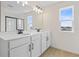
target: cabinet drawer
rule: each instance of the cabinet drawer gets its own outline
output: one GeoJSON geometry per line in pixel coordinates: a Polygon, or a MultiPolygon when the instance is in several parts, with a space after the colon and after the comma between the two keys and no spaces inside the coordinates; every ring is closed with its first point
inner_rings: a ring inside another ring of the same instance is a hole
{"type": "Polygon", "coordinates": [[[44,53],[47,48],[46,47],[46,40],[42,40],[42,53],[44,53]]]}
{"type": "Polygon", "coordinates": [[[29,44],[31,43],[28,43],[20,47],[10,50],[10,57],[30,57],[29,44]]]}
{"type": "Polygon", "coordinates": [[[42,37],[47,37],[47,32],[43,32],[42,35],[42,37]]]}
{"type": "Polygon", "coordinates": [[[10,41],[10,46],[9,44],[10,48],[10,49],[20,46],[26,43],[30,42],[30,37],[23,37],[25,38],[20,38],[10,41]]]}
{"type": "Polygon", "coordinates": [[[32,40],[36,40],[41,39],[41,38],[40,34],[36,34],[38,35],[32,35],[31,38],[32,40]]]}

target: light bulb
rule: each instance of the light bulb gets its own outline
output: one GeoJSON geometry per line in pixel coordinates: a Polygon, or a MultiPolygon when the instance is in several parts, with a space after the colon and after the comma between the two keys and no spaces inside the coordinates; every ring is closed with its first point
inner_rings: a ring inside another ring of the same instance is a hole
{"type": "Polygon", "coordinates": [[[17,4],[21,3],[19,2],[21,1],[17,1],[17,4]]]}
{"type": "Polygon", "coordinates": [[[42,13],[43,12],[40,8],[40,13],[42,13]]]}
{"type": "Polygon", "coordinates": [[[24,2],[22,5],[23,6],[25,6],[24,2]]]}
{"type": "Polygon", "coordinates": [[[28,2],[27,1],[23,3],[25,3],[27,6],[28,2]]]}
{"type": "Polygon", "coordinates": [[[38,15],[40,13],[40,9],[38,9],[38,15]]]}
{"type": "Polygon", "coordinates": [[[38,9],[36,7],[35,11],[38,12],[38,9]]]}
{"type": "Polygon", "coordinates": [[[38,15],[40,13],[38,10],[38,15]]]}

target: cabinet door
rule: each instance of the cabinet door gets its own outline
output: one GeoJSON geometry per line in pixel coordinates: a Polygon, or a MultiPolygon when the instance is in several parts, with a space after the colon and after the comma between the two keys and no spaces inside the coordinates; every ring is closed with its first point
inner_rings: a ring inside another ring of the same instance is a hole
{"type": "Polygon", "coordinates": [[[47,37],[46,33],[43,32],[42,35],[42,54],[46,49],[46,35],[47,37]]]}
{"type": "Polygon", "coordinates": [[[49,48],[51,44],[51,37],[50,33],[48,33],[47,38],[46,42],[47,41],[46,45],[47,43],[46,47],[47,45],[47,48],[49,48]]]}
{"type": "Polygon", "coordinates": [[[42,54],[46,49],[46,38],[42,38],[42,54]]]}
{"type": "MultiPolygon", "coordinates": [[[[41,55],[41,48],[40,37],[38,37],[38,38],[32,41],[32,48],[31,46],[32,51],[31,56],[33,57],[37,57],[41,55]]],[[[33,37],[33,39],[34,39],[34,38],[33,37]]]]}
{"type": "Polygon", "coordinates": [[[15,48],[11,50],[10,51],[10,57],[29,57],[30,55],[30,48],[29,50],[30,45],[29,47],[30,43],[27,44],[16,48],[15,48]]]}
{"type": "Polygon", "coordinates": [[[50,46],[50,39],[47,35],[46,46],[46,48],[49,48],[50,46]]]}

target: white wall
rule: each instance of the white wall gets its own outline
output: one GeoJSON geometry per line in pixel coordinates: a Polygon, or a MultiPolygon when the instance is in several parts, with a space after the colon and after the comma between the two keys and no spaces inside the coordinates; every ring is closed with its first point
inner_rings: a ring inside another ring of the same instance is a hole
{"type": "MultiPolygon", "coordinates": [[[[7,9],[2,6],[4,5],[1,5],[1,32],[5,32],[5,16],[7,16],[19,18],[24,19],[25,22],[25,18],[24,14],[17,14],[15,13],[19,11],[17,11],[14,13],[11,12],[11,10],[7,10],[7,9]]],[[[25,26],[25,25],[24,24],[24,26],[25,26]]]]}
{"type": "MultiPolygon", "coordinates": [[[[48,16],[47,17],[45,16],[49,22],[48,21],[49,26],[48,27],[52,32],[52,47],[58,48],[64,50],[69,51],[74,53],[78,53],[79,55],[79,2],[60,2],[54,5],[51,5],[51,7],[48,7],[47,10],[48,16]],[[74,17],[74,32],[61,32],[59,28],[59,8],[70,6],[74,5],[72,6],[74,6],[74,14],[75,12],[74,17]]],[[[45,18],[44,20],[46,20],[45,18]]]]}
{"type": "MultiPolygon", "coordinates": [[[[45,10],[43,10],[43,13],[40,14],[38,14],[35,12],[34,11],[29,12],[27,14],[25,14],[27,18],[27,16],[33,16],[33,25],[34,27],[38,27],[41,28],[42,30],[52,30],[50,28],[51,17],[50,16],[52,15],[50,14],[50,10],[46,8],[45,10]]],[[[25,26],[28,27],[28,26],[25,26]]],[[[27,28],[26,28],[27,31],[27,28]]],[[[26,21],[27,22],[27,20],[26,21]]],[[[27,24],[26,25],[27,25],[27,24]]]]}
{"type": "MultiPolygon", "coordinates": [[[[34,24],[35,26],[39,26],[44,30],[48,30],[52,32],[52,42],[51,46],[59,49],[65,50],[70,52],[79,54],[79,25],[78,27],[79,23],[79,2],[59,2],[59,3],[52,5],[51,6],[46,8],[43,13],[42,15],[41,13],[42,17],[41,19],[40,15],[38,15],[33,14],[33,16],[35,15],[34,20],[33,18],[34,24]],[[59,24],[60,26],[59,21],[59,9],[64,7],[68,7],[66,6],[74,6],[74,27],[73,25],[74,29],[74,32],[61,32],[59,28],[59,24]]],[[[28,14],[32,15],[31,13],[28,14]]]]}
{"type": "MultiPolygon", "coordinates": [[[[32,11],[30,13],[29,11],[26,15],[25,13],[26,19],[26,23],[27,21],[27,17],[30,16],[34,17],[33,18],[33,27],[37,27],[42,29],[43,27],[43,13],[41,14],[37,14],[36,12],[32,11]]],[[[26,31],[28,27],[27,22],[25,27],[26,27],[26,31]]]]}

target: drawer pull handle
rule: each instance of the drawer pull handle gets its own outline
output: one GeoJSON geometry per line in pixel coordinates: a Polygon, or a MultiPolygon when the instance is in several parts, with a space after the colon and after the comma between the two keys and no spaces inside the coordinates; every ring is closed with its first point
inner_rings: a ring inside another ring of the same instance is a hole
{"type": "Polygon", "coordinates": [[[48,42],[48,37],[46,37],[46,38],[48,42]]]}
{"type": "Polygon", "coordinates": [[[31,45],[29,43],[29,51],[31,51],[31,45]]]}
{"type": "Polygon", "coordinates": [[[32,49],[34,49],[34,44],[32,42],[32,49]]]}

